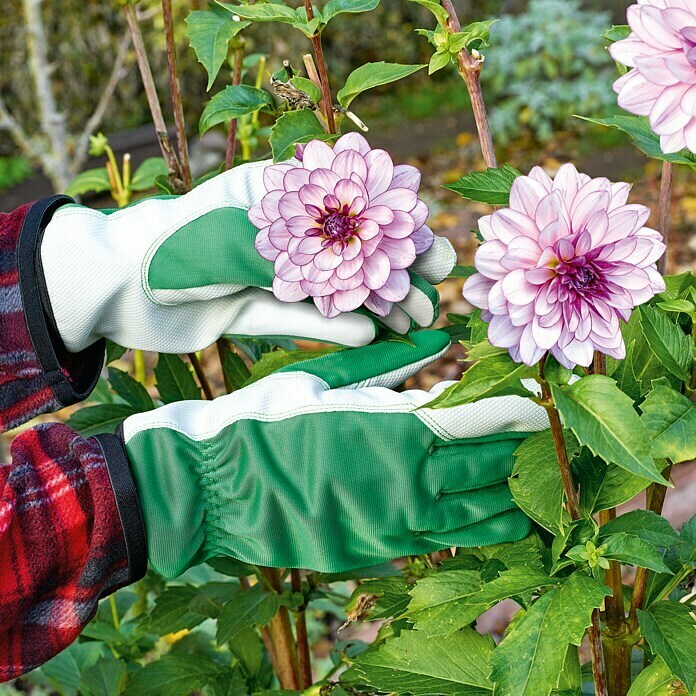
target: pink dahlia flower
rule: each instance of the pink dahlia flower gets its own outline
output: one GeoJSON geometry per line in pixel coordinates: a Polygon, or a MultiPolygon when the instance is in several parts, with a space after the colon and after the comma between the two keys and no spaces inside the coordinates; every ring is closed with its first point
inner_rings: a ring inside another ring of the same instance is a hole
{"type": "Polygon", "coordinates": [[[371,148],[360,134],[350,133],[338,139],[333,148],[318,139],[309,143],[301,150],[301,162],[272,165],[265,169],[264,182],[267,192],[261,201],[249,210],[249,220],[260,229],[255,244],[260,255],[274,263],[273,293],[282,301],[292,302],[311,297],[324,316],[333,317],[364,305],[379,316],[386,316],[394,303],[405,299],[410,287],[408,269],[419,254],[429,250],[434,238],[432,232],[425,224],[429,210],[417,195],[421,177],[417,168],[407,165],[394,165],[387,151],[371,148]]]}
{"type": "Polygon", "coordinates": [[[649,209],[641,205],[626,205],[630,185],[579,174],[571,163],[561,166],[553,181],[539,166],[514,180],[510,195],[510,206],[479,219],[479,228],[485,241],[476,251],[475,264],[477,272],[465,282],[463,294],[470,303],[485,310],[482,315],[489,324],[488,337],[491,344],[508,349],[515,360],[532,366],[549,350],[561,364],[570,369],[576,365],[590,366],[594,349],[620,360],[626,356],[619,320],[628,321],[633,308],[666,288],[654,264],[666,249],[658,232],[644,226],[649,216],[649,209]]]}
{"type": "Polygon", "coordinates": [[[616,61],[633,68],[614,83],[619,105],[633,114],[648,116],[652,130],[659,135],[663,152],[672,153],[687,148],[696,154],[696,2],[692,0],[638,0],[638,4],[630,6],[627,11],[627,18],[632,31],[628,38],[617,42],[610,47],[610,53],[616,61]]]}

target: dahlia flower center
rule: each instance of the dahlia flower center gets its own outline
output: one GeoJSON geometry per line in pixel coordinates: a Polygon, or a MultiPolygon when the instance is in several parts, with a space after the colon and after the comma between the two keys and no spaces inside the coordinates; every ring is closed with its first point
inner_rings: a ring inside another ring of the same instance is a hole
{"type": "Polygon", "coordinates": [[[561,279],[561,283],[578,294],[582,294],[591,293],[595,290],[601,287],[602,279],[601,272],[583,257],[579,257],[567,262],[562,262],[555,268],[556,272],[561,279]]]}
{"type": "Polygon", "coordinates": [[[346,215],[340,212],[336,212],[328,215],[323,221],[323,235],[333,242],[345,242],[354,235],[359,224],[359,220],[355,217],[346,215]]]}

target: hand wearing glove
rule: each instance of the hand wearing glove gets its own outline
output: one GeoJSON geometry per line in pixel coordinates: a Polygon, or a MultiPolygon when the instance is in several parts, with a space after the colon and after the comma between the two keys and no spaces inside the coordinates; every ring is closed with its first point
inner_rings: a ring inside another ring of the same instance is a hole
{"type": "Polygon", "coordinates": [[[513,453],[527,433],[549,427],[545,410],[519,397],[506,397],[452,409],[436,410],[421,407],[448,385],[443,383],[430,392],[416,390],[399,393],[390,389],[445,352],[450,340],[442,331],[413,333],[414,346],[391,342],[337,353],[284,368],[258,382],[212,402],[178,402],[125,420],[121,434],[140,500],[147,533],[150,563],[168,578],[212,557],[229,556],[254,564],[335,572],[452,546],[478,546],[519,539],[529,532],[529,521],[512,501],[507,481],[513,466],[513,453]]]}
{"type": "MultiPolygon", "coordinates": [[[[248,209],[266,193],[262,175],[269,161],[241,166],[214,178],[181,197],[167,200],[150,199],[109,214],[74,205],[60,207],[47,225],[40,251],[49,302],[58,331],[68,350],[76,353],[104,336],[131,348],[174,353],[189,353],[206,347],[223,335],[307,338],[354,346],[370,343],[376,335],[376,325],[369,315],[350,313],[328,320],[310,303],[283,303],[268,290],[273,282],[273,264],[261,257],[253,245],[259,230],[248,220],[248,209]]],[[[420,327],[430,325],[437,316],[437,292],[428,284],[442,282],[456,262],[450,243],[442,239],[420,257],[414,271],[421,268],[426,277],[417,284],[425,289],[429,302],[410,302],[419,309],[412,318],[420,327]]],[[[401,324],[403,334],[411,328],[408,322],[401,324]]],[[[413,287],[412,292],[421,294],[425,291],[413,287]]]]}

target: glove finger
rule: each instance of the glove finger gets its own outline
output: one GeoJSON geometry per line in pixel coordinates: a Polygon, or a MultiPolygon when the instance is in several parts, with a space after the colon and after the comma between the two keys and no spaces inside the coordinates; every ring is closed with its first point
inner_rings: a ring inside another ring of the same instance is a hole
{"type": "Polygon", "coordinates": [[[439,295],[436,289],[423,279],[409,270],[410,282],[410,290],[405,299],[395,304],[389,314],[381,319],[382,323],[397,333],[406,334],[419,328],[431,326],[439,314],[439,295]]]}
{"type": "Polygon", "coordinates": [[[492,518],[451,531],[439,533],[427,533],[419,536],[444,548],[453,546],[465,548],[480,546],[486,546],[500,543],[517,541],[526,537],[531,529],[531,520],[520,510],[516,508],[500,514],[492,518]]]}
{"type": "Polygon", "coordinates": [[[304,372],[321,377],[331,388],[380,386],[391,388],[401,383],[427,365],[441,357],[448,350],[450,342],[448,334],[440,331],[421,331],[410,336],[413,345],[401,342],[389,341],[378,343],[360,348],[334,353],[282,368],[279,372],[304,372]]]}
{"type": "Polygon", "coordinates": [[[333,318],[327,318],[321,314],[314,304],[307,302],[286,303],[275,298],[270,292],[259,289],[250,289],[245,292],[245,300],[241,308],[223,332],[226,335],[254,337],[304,339],[325,342],[354,347],[367,345],[376,338],[377,325],[369,316],[356,313],[345,313],[333,318]]]}
{"type": "Polygon", "coordinates": [[[430,249],[422,254],[418,256],[411,269],[429,283],[435,285],[441,283],[449,275],[456,264],[457,260],[456,252],[453,247],[450,241],[445,237],[435,236],[434,241],[430,249]]]}

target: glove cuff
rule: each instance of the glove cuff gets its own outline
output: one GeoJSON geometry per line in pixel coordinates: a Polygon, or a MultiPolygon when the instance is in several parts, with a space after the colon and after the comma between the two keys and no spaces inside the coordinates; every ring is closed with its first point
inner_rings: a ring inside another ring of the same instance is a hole
{"type": "Polygon", "coordinates": [[[146,534],[138,493],[119,427],[116,435],[102,434],[94,436],[104,456],[124,536],[128,561],[129,575],[128,584],[136,583],[146,575],[148,558],[146,534]]]}
{"type": "Polygon", "coordinates": [[[0,297],[6,298],[0,305],[0,431],[10,429],[43,412],[54,411],[84,399],[96,385],[103,360],[105,342],[100,342],[79,353],[72,354],[67,351],[53,325],[38,252],[45,227],[55,210],[73,200],[65,196],[55,196],[18,210],[7,216],[0,215],[0,297]]]}

